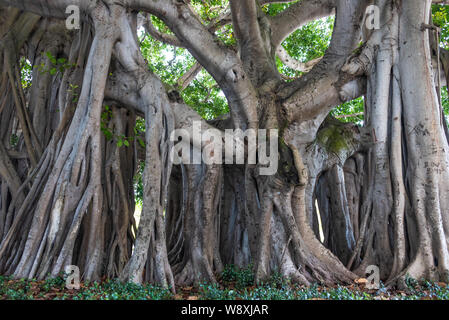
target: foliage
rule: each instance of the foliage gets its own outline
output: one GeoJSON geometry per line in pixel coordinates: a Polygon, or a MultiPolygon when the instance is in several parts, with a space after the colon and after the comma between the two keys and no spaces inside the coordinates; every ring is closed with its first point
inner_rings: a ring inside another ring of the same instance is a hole
{"type": "MultiPolygon", "coordinates": [[[[334,21],[334,17],[329,17],[327,18],[323,18],[312,22],[300,28],[291,34],[282,44],[284,48],[291,57],[302,62],[307,62],[323,56],[329,45],[331,39],[334,21]]],[[[280,73],[288,77],[299,77],[302,73],[292,69],[282,63],[278,57],[277,60],[277,66],[280,73]]]]}
{"type": "Polygon", "coordinates": [[[407,287],[403,290],[395,290],[382,287],[377,290],[368,290],[361,286],[354,285],[346,286],[325,287],[315,284],[307,287],[293,284],[287,279],[283,278],[275,273],[267,283],[254,286],[250,282],[241,287],[234,286],[233,282],[239,279],[248,279],[249,269],[238,269],[233,266],[226,266],[221,276],[222,280],[221,284],[201,284],[196,288],[189,287],[177,288],[178,294],[174,295],[168,290],[160,287],[147,284],[141,285],[130,283],[122,283],[117,280],[108,280],[100,282],[82,283],[79,290],[71,290],[65,289],[65,275],[45,280],[30,280],[20,279],[16,280],[6,276],[0,276],[0,300],[26,300],[35,299],[58,300],[158,300],[185,299],[192,297],[202,300],[430,300],[449,299],[449,289],[445,283],[434,283],[406,278],[407,287]]]}
{"type": "Polygon", "coordinates": [[[206,71],[202,70],[196,79],[182,92],[182,96],[185,102],[201,115],[204,119],[210,120],[229,112],[226,99],[223,93],[211,76],[206,71]]]}
{"type": "Polygon", "coordinates": [[[365,98],[361,97],[345,103],[336,107],[332,110],[331,115],[343,122],[352,122],[357,124],[362,125],[364,117],[362,113],[363,113],[364,109],[364,99],[365,98]]]}
{"type": "Polygon", "coordinates": [[[254,282],[254,278],[253,267],[254,266],[250,265],[245,268],[239,268],[233,265],[227,265],[224,269],[221,276],[222,281],[226,284],[230,284],[234,285],[238,288],[243,288],[252,285],[254,282]]]}
{"type": "MultiPolygon", "coordinates": [[[[156,40],[149,35],[142,35],[141,44],[142,53],[147,60],[150,70],[159,76],[162,81],[169,87],[177,88],[178,80],[194,66],[195,60],[186,49],[174,47],[160,42],[156,40]]],[[[215,81],[209,73],[202,69],[198,75],[186,89],[180,93],[185,102],[206,119],[212,119],[228,112],[228,107],[226,99],[223,93],[215,81]]],[[[166,30],[160,22],[154,24],[161,32],[166,30]]]]}
{"type": "Polygon", "coordinates": [[[110,123],[113,117],[111,106],[105,105],[104,110],[101,115],[101,119],[100,128],[107,140],[115,140],[119,148],[123,146],[130,147],[130,142],[137,141],[144,149],[145,143],[142,136],[145,131],[145,126],[144,121],[141,117],[136,120],[136,124],[134,128],[134,135],[128,137],[122,134],[116,133],[111,127],[110,123]]]}
{"type": "Polygon", "coordinates": [[[34,280],[14,280],[9,277],[0,276],[0,299],[17,300],[39,299],[58,300],[64,300],[68,299],[73,300],[154,300],[169,299],[173,297],[170,291],[156,286],[148,285],[138,285],[131,283],[122,284],[117,280],[109,280],[102,282],[82,283],[80,290],[71,290],[65,289],[65,277],[61,276],[40,281],[34,280]]]}
{"type": "Polygon", "coordinates": [[[18,145],[19,139],[18,135],[13,133],[12,133],[10,137],[10,145],[13,149],[14,148],[18,145]]]}
{"type": "Polygon", "coordinates": [[[79,92],[79,87],[80,86],[69,83],[69,87],[68,92],[70,92],[73,98],[72,97],[72,102],[75,103],[79,102],[78,101],[79,92]]]}
{"type": "Polygon", "coordinates": [[[194,59],[186,49],[182,48],[178,48],[164,44],[156,40],[149,35],[147,35],[141,39],[141,48],[143,55],[147,60],[151,71],[158,75],[165,84],[175,86],[178,79],[194,65],[195,61],[194,59]]]}
{"type": "Polygon", "coordinates": [[[440,46],[446,49],[449,49],[449,25],[448,21],[449,17],[449,8],[448,6],[438,5],[433,5],[432,7],[433,19],[433,23],[440,28],[441,28],[440,41],[440,46]]]}
{"type": "Polygon", "coordinates": [[[446,120],[448,123],[449,126],[449,102],[448,89],[447,87],[443,87],[441,91],[441,99],[444,115],[445,113],[446,120]]]}
{"type": "Polygon", "coordinates": [[[134,177],[134,191],[135,199],[137,204],[142,205],[143,203],[143,194],[144,190],[143,185],[143,174],[145,165],[145,161],[140,161],[137,168],[136,173],[134,177]]]}
{"type": "Polygon", "coordinates": [[[227,7],[229,3],[228,0],[192,0],[191,4],[198,13],[203,20],[204,21],[209,22],[214,19],[218,17],[220,12],[227,7]]]}
{"type": "Polygon", "coordinates": [[[263,11],[270,16],[274,16],[278,14],[286,9],[292,5],[300,1],[297,0],[295,1],[294,1],[286,3],[281,3],[267,4],[262,7],[263,11]]]}
{"type": "MultiPolygon", "coordinates": [[[[178,80],[195,64],[195,60],[186,49],[173,47],[157,40],[140,30],[141,44],[141,50],[148,63],[150,69],[160,77],[163,82],[169,86],[176,88],[178,80]]],[[[313,21],[292,33],[282,44],[291,57],[304,62],[323,56],[330,42],[333,28],[334,16],[313,21]]],[[[186,103],[206,119],[213,119],[228,112],[228,104],[222,91],[207,71],[202,70],[195,79],[181,94],[186,103]]],[[[202,20],[204,24],[211,23],[228,8],[229,4],[228,0],[192,0],[191,4],[202,20]]],[[[449,49],[449,6],[441,5],[433,5],[432,10],[434,24],[441,28],[440,45],[444,48],[449,49]]],[[[73,66],[63,57],[59,58],[55,57],[49,52],[44,53],[49,64],[42,62],[39,66],[33,66],[43,72],[48,72],[53,75],[73,66]]],[[[331,114],[336,117],[364,112],[363,98],[359,98],[336,107],[331,114]]],[[[235,46],[235,39],[231,25],[225,25],[214,32],[225,46],[235,46]]],[[[22,86],[26,89],[31,85],[32,67],[28,60],[21,58],[20,62],[22,78],[22,86]]],[[[288,3],[267,4],[261,8],[267,15],[274,16],[283,11],[298,1],[293,1],[288,3]]],[[[279,72],[288,78],[296,78],[302,74],[290,68],[277,59],[277,65],[279,72]]],[[[162,33],[173,34],[163,21],[154,16],[150,16],[152,23],[162,33]]],[[[344,122],[353,122],[362,125],[364,116],[358,115],[351,117],[341,117],[340,120],[344,122]]],[[[446,90],[442,90],[444,113],[449,115],[449,103],[446,90]]],[[[123,137],[117,141],[121,145],[126,145],[128,140],[123,137]]],[[[74,102],[77,102],[77,95],[74,93],[74,102]]],[[[68,89],[75,92],[76,87],[68,89]]],[[[110,139],[112,134],[105,133],[110,139]]]]}
{"type": "Polygon", "coordinates": [[[33,66],[36,68],[42,73],[50,73],[53,77],[58,72],[64,73],[63,72],[67,69],[69,69],[74,67],[77,65],[69,63],[66,58],[62,57],[58,58],[53,56],[51,52],[46,52],[45,55],[49,64],[46,64],[44,59],[40,65],[33,66]]]}
{"type": "Polygon", "coordinates": [[[23,89],[26,89],[30,87],[32,82],[32,67],[30,61],[23,57],[21,57],[20,62],[21,76],[21,80],[23,89]]]}
{"type": "Polygon", "coordinates": [[[91,284],[72,298],[75,300],[146,300],[165,300],[171,298],[172,296],[170,291],[153,285],[139,285],[132,283],[121,283],[117,280],[109,280],[101,283],[95,282],[91,284]]]}

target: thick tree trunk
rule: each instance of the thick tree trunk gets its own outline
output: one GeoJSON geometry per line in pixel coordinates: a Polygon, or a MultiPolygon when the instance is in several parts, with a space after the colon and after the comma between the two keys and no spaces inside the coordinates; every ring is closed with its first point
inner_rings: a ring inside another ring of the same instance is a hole
{"type": "MultiPolygon", "coordinates": [[[[102,25],[97,27],[96,35],[92,40],[90,27],[86,25],[76,37],[72,47],[64,47],[61,42],[54,43],[55,37],[46,33],[40,44],[44,47],[37,51],[31,46],[31,54],[37,57],[30,60],[42,61],[41,52],[51,44],[56,51],[49,50],[53,56],[58,57],[70,52],[69,62],[77,64],[77,70],[67,69],[62,76],[59,72],[53,79],[53,86],[49,88],[49,72],[35,70],[30,94],[37,99],[31,99],[28,107],[33,113],[33,122],[21,123],[21,129],[33,132],[35,125],[39,143],[46,145],[46,149],[28,177],[10,176],[18,182],[8,184],[18,189],[11,189],[12,201],[8,202],[7,191],[4,192],[2,239],[0,244],[1,268],[5,273],[10,273],[17,277],[33,277],[42,278],[50,275],[55,276],[67,265],[74,264],[80,267],[86,279],[99,279],[101,275],[118,276],[131,253],[132,236],[130,228],[133,218],[134,207],[132,194],[133,155],[118,149],[115,144],[106,144],[99,125],[101,116],[104,91],[115,36],[108,31],[101,31],[102,25]],[[50,111],[55,117],[45,117],[45,110],[50,107],[50,111]],[[55,100],[60,103],[60,111],[54,108],[55,100]],[[81,93],[73,90],[78,86],[82,87],[81,93]],[[79,107],[73,113],[76,100],[79,107]],[[86,54],[90,51],[89,58],[85,61],[86,54]],[[27,190],[26,197],[20,195],[27,190]]],[[[133,130],[132,118],[116,111],[113,126],[118,133],[126,134],[133,130]]],[[[43,33],[62,28],[58,21],[57,26],[41,24],[32,34],[31,43],[38,42],[43,33]]],[[[100,21],[105,21],[107,17],[99,15],[100,21]]],[[[9,152],[3,151],[2,156],[6,157],[9,152]]],[[[14,82],[2,84],[16,86],[14,82]]]]}
{"type": "Polygon", "coordinates": [[[382,280],[402,279],[407,276],[447,281],[447,258],[446,229],[447,187],[444,182],[447,178],[448,144],[439,104],[437,90],[438,85],[434,80],[429,40],[433,36],[428,28],[431,1],[408,1],[397,4],[379,0],[378,5],[382,8],[384,28],[372,33],[371,37],[359,58],[355,59],[345,70],[368,70],[368,89],[366,103],[366,127],[372,132],[374,144],[366,156],[367,165],[365,172],[359,170],[355,175],[364,176],[362,186],[360,182],[351,182],[351,189],[363,189],[364,199],[359,199],[359,206],[349,208],[358,219],[357,246],[348,265],[362,275],[367,266],[373,264],[379,266],[382,280]]]}

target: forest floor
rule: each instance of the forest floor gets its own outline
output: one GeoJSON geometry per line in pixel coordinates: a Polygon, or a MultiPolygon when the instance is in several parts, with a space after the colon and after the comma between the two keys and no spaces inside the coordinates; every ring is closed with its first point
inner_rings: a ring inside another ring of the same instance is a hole
{"type": "Polygon", "coordinates": [[[40,281],[23,279],[15,280],[9,277],[0,276],[0,300],[443,300],[449,300],[449,287],[444,283],[419,282],[413,279],[407,280],[407,288],[403,290],[396,290],[384,287],[381,283],[380,289],[374,290],[365,289],[364,281],[347,286],[324,287],[317,284],[308,287],[291,284],[286,280],[275,275],[265,284],[253,286],[253,275],[250,268],[239,270],[229,265],[218,277],[220,284],[202,284],[196,287],[179,287],[173,295],[169,290],[150,285],[123,284],[116,280],[106,280],[99,282],[81,283],[79,290],[67,289],[64,276],[40,281]]]}

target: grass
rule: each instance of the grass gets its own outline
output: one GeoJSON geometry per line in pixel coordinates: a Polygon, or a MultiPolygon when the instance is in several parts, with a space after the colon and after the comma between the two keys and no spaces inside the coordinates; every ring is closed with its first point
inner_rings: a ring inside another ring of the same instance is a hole
{"type": "Polygon", "coordinates": [[[0,277],[0,299],[13,300],[28,300],[32,299],[41,300],[165,300],[174,298],[169,290],[150,285],[138,285],[131,283],[123,284],[116,280],[107,280],[102,282],[82,283],[79,290],[74,289],[70,290],[65,288],[65,280],[63,276],[51,279],[41,281],[33,280],[14,280],[8,277],[0,277]]]}
{"type": "Polygon", "coordinates": [[[254,286],[254,275],[251,267],[240,269],[233,266],[227,266],[223,272],[218,276],[219,284],[213,284],[203,283],[196,287],[183,287],[177,288],[177,294],[172,294],[170,290],[148,284],[138,285],[130,283],[124,284],[116,280],[107,280],[100,282],[82,283],[79,290],[70,290],[65,288],[65,279],[63,275],[56,278],[44,280],[35,280],[15,279],[5,276],[0,276],[0,300],[137,300],[171,300],[175,299],[196,300],[335,300],[430,300],[449,299],[449,288],[443,283],[434,283],[409,279],[407,283],[407,290],[399,291],[388,289],[382,286],[379,290],[366,290],[363,285],[354,284],[347,286],[324,287],[317,284],[307,287],[293,284],[276,273],[265,283],[254,286]]]}

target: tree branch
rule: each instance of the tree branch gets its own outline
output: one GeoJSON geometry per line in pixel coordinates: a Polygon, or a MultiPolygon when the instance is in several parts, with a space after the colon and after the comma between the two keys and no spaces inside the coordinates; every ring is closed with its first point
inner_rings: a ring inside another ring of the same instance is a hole
{"type": "Polygon", "coordinates": [[[277,48],[281,44],[286,37],[299,28],[312,21],[320,18],[328,16],[334,13],[336,2],[336,0],[303,0],[294,4],[284,11],[277,15],[271,18],[272,38],[273,47],[277,48]]]}
{"type": "Polygon", "coordinates": [[[241,58],[244,64],[245,69],[252,79],[257,79],[258,85],[260,85],[271,78],[278,79],[278,73],[271,58],[271,52],[272,48],[269,42],[269,29],[263,27],[263,19],[267,19],[265,15],[259,15],[259,8],[254,0],[230,0],[234,31],[238,40],[241,54],[241,58]]]}
{"type": "MultiPolygon", "coordinates": [[[[195,14],[186,3],[172,0],[158,1],[134,0],[121,0],[118,4],[127,8],[152,14],[163,20],[181,42],[197,60],[214,78],[223,90],[228,100],[235,127],[242,128],[257,127],[258,120],[256,107],[257,103],[256,93],[245,72],[241,61],[233,51],[220,45],[218,40],[198,19],[195,14]]],[[[0,0],[0,5],[11,6],[43,16],[64,19],[66,15],[65,10],[70,5],[77,5],[83,13],[90,15],[99,3],[95,1],[71,0],[52,1],[40,0],[0,0]]],[[[104,5],[117,5],[117,1],[103,0],[104,5]]]]}
{"type": "Polygon", "coordinates": [[[294,70],[302,72],[309,72],[320,60],[321,62],[322,57],[317,58],[309,61],[305,63],[302,62],[297,60],[290,56],[283,46],[279,46],[276,52],[279,58],[285,65],[294,70]]]}
{"type": "Polygon", "coordinates": [[[203,68],[197,61],[181,78],[179,78],[177,82],[180,89],[182,91],[188,87],[189,85],[203,68]]]}
{"type": "Polygon", "coordinates": [[[182,43],[176,36],[160,32],[153,24],[151,20],[151,17],[147,17],[145,22],[144,25],[145,30],[153,37],[157,40],[166,44],[178,47],[183,47],[182,43]]]}
{"type": "Polygon", "coordinates": [[[128,0],[128,6],[133,9],[145,11],[155,15],[166,23],[166,24],[200,64],[209,72],[221,87],[228,100],[235,126],[241,128],[246,128],[249,126],[257,126],[257,100],[256,93],[244,69],[241,61],[237,56],[235,52],[220,45],[218,40],[198,19],[186,3],[171,0],[161,1],[128,0]]]}
{"type": "Polygon", "coordinates": [[[264,6],[262,5],[272,4],[287,3],[295,1],[296,0],[259,0],[259,5],[264,6]]]}
{"type": "Polygon", "coordinates": [[[228,24],[232,23],[232,17],[231,13],[230,8],[225,9],[220,15],[209,23],[207,27],[210,32],[214,32],[220,28],[228,24]]]}
{"type": "MultiPolygon", "coordinates": [[[[363,18],[366,1],[356,0],[337,0],[337,15],[333,35],[330,46],[322,60],[307,74],[296,80],[283,86],[278,94],[283,101],[283,113],[288,123],[305,122],[316,130],[307,130],[312,136],[316,132],[327,114],[333,107],[343,102],[351,100],[363,94],[365,85],[365,79],[352,74],[344,74],[341,70],[357,45],[360,38],[360,31],[358,27],[363,18]],[[351,20],[355,23],[347,23],[351,20]]],[[[302,139],[306,140],[313,138],[309,136],[302,139]]]]}
{"type": "Polygon", "coordinates": [[[63,19],[67,17],[66,10],[68,6],[74,5],[79,7],[81,11],[85,12],[90,10],[94,8],[97,2],[93,1],[71,0],[45,1],[47,0],[0,0],[0,6],[9,6],[17,8],[27,12],[32,12],[43,17],[51,17],[56,18],[63,19]]]}
{"type": "Polygon", "coordinates": [[[337,119],[341,119],[355,117],[359,116],[363,116],[364,114],[364,112],[360,112],[352,114],[347,114],[333,116],[337,119]]]}

